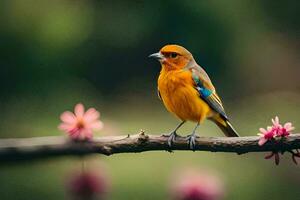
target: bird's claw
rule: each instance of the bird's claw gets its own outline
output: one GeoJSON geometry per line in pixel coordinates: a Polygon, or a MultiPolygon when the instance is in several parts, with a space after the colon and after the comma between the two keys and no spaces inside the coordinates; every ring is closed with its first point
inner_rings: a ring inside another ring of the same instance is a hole
{"type": "Polygon", "coordinates": [[[192,135],[188,135],[187,138],[188,144],[191,150],[195,151],[196,140],[197,136],[196,134],[190,134],[192,135]]]}
{"type": "Polygon", "coordinates": [[[173,146],[172,145],[175,141],[177,136],[178,136],[176,132],[172,132],[168,135],[164,135],[162,136],[168,137],[168,141],[167,142],[169,147],[173,146]]]}

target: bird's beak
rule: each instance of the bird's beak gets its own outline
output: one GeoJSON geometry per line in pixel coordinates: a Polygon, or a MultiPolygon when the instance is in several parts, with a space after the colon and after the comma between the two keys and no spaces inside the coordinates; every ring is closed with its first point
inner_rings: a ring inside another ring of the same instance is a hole
{"type": "Polygon", "coordinates": [[[151,58],[155,58],[160,61],[161,60],[165,58],[163,54],[159,52],[158,53],[154,53],[148,56],[151,58]]]}

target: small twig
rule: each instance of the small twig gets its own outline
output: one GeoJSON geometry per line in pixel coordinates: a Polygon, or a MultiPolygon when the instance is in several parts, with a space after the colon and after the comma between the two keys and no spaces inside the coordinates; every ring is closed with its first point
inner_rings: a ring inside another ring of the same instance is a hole
{"type": "Polygon", "coordinates": [[[300,158],[300,153],[298,149],[294,149],[296,150],[290,150],[287,152],[291,153],[293,162],[297,165],[298,163],[296,159],[296,158],[300,158]]]}
{"type": "MultiPolygon", "coordinates": [[[[142,130],[139,134],[131,135],[99,137],[94,138],[93,141],[87,142],[77,142],[71,141],[67,138],[63,137],[43,137],[29,138],[7,139],[0,139],[0,162],[23,160],[29,160],[68,155],[84,155],[96,153],[106,155],[110,155],[120,153],[135,153],[147,151],[157,151],[186,150],[190,150],[185,137],[178,137],[170,150],[167,144],[168,137],[156,135],[147,135],[142,130]]],[[[284,140],[277,142],[268,142],[262,146],[258,146],[258,137],[256,136],[232,138],[220,137],[199,137],[196,142],[195,151],[228,152],[240,154],[251,152],[269,152],[267,151],[280,152],[291,151],[296,149],[300,149],[300,134],[293,134],[284,140]]]]}

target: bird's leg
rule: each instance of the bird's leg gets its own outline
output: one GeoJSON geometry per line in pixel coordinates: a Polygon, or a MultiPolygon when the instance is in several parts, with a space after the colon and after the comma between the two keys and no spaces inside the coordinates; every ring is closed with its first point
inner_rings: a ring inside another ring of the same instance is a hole
{"type": "Polygon", "coordinates": [[[174,142],[177,136],[178,136],[176,132],[186,121],[182,121],[171,133],[167,135],[162,135],[168,137],[168,146],[171,147],[173,142],[174,142]]]}
{"type": "Polygon", "coordinates": [[[199,121],[193,130],[192,134],[188,135],[187,137],[188,143],[190,147],[190,149],[195,150],[195,143],[197,135],[196,134],[196,130],[199,126],[200,124],[199,121]]]}

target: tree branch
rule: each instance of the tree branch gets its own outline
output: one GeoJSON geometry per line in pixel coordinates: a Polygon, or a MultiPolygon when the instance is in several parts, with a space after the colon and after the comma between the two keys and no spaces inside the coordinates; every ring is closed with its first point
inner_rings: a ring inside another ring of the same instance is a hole
{"type": "MultiPolygon", "coordinates": [[[[139,134],[124,136],[115,136],[97,137],[89,142],[75,142],[65,137],[61,137],[57,136],[49,137],[22,138],[14,139],[0,139],[0,162],[37,159],[46,158],[57,156],[70,155],[84,155],[96,153],[106,155],[110,155],[120,153],[135,153],[147,151],[159,151],[163,150],[167,151],[176,150],[190,150],[185,137],[179,137],[170,149],[167,144],[167,137],[155,135],[146,135],[143,131],[139,134]]],[[[275,151],[282,152],[289,151],[295,149],[300,149],[300,134],[294,134],[282,140],[269,142],[262,146],[258,146],[258,137],[256,136],[232,138],[220,137],[201,137],[197,138],[195,151],[228,152],[240,154],[251,152],[275,151]]]]}

